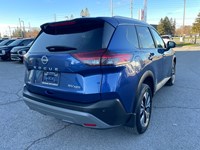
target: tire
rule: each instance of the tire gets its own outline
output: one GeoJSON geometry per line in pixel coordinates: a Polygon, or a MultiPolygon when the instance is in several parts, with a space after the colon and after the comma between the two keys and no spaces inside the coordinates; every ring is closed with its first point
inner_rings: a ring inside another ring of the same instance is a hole
{"type": "Polygon", "coordinates": [[[147,129],[149,125],[151,116],[152,102],[152,95],[150,87],[146,84],[142,84],[142,86],[139,93],[138,100],[138,106],[136,108],[136,122],[135,127],[133,124],[133,127],[127,126],[124,128],[128,131],[132,133],[141,134],[143,134],[147,129]]]}
{"type": "Polygon", "coordinates": [[[18,61],[21,63],[23,63],[23,58],[18,61]]]}
{"type": "Polygon", "coordinates": [[[171,86],[173,86],[175,82],[176,74],[176,65],[177,64],[173,63],[171,74],[171,76],[167,83],[166,84],[166,85],[171,86]]]}
{"type": "Polygon", "coordinates": [[[4,61],[8,60],[9,58],[7,56],[3,56],[0,58],[4,61]]]}

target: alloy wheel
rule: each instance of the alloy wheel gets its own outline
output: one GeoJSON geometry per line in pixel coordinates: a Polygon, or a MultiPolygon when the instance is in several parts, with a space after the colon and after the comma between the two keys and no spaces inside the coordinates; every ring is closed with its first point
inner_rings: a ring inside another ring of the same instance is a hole
{"type": "Polygon", "coordinates": [[[147,89],[143,96],[142,103],[141,101],[140,114],[140,122],[142,126],[142,127],[146,127],[148,124],[150,119],[151,107],[151,99],[150,94],[148,90],[147,89]]]}

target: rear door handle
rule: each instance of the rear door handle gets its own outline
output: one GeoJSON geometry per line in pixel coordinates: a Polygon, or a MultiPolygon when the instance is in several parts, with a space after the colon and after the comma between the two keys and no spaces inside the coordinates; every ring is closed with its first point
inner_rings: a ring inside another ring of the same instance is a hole
{"type": "Polygon", "coordinates": [[[148,59],[151,60],[152,60],[154,55],[156,55],[154,53],[150,53],[148,59]]]}

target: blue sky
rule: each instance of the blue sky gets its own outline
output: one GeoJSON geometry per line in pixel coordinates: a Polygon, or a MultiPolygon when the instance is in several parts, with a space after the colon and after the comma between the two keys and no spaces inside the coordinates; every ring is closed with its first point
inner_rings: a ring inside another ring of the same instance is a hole
{"type": "MultiPolygon", "coordinates": [[[[42,24],[46,22],[50,22],[54,21],[55,13],[57,21],[66,19],[66,16],[71,16],[69,15],[73,14],[75,18],[80,17],[80,11],[83,9],[88,8],[90,13],[91,17],[100,16],[111,16],[110,4],[110,0],[36,0],[32,1],[24,0],[0,0],[0,31],[3,35],[8,32],[8,26],[14,27],[19,26],[19,18],[24,21],[26,28],[30,22],[31,27],[38,27],[42,24]]],[[[181,26],[183,21],[183,12],[184,0],[147,0],[147,22],[152,24],[156,24],[159,22],[160,18],[164,18],[166,16],[176,19],[177,27],[181,26]]],[[[198,12],[200,12],[200,0],[186,0],[186,18],[185,25],[191,25],[194,21],[197,16],[198,12]]],[[[114,15],[130,17],[130,0],[113,0],[113,7],[114,15]]],[[[138,18],[138,12],[143,6],[144,0],[133,0],[133,18],[138,18]]]]}

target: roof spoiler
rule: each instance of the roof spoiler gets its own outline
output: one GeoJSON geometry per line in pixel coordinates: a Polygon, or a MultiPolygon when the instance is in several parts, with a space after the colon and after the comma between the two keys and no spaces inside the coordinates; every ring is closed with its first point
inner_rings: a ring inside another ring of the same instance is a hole
{"type": "Polygon", "coordinates": [[[103,27],[104,23],[104,21],[100,19],[92,18],[79,18],[81,19],[76,19],[67,21],[63,21],[59,22],[48,23],[41,25],[41,30],[46,33],[49,34],[54,34],[52,35],[61,34],[66,34],[75,33],[84,32],[98,28],[99,28],[103,27]]]}

